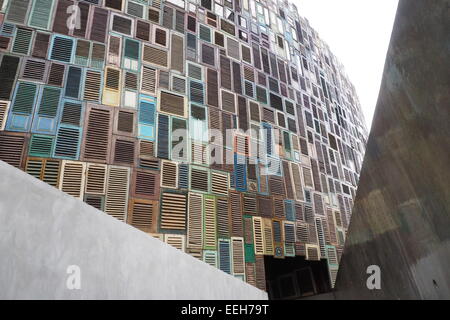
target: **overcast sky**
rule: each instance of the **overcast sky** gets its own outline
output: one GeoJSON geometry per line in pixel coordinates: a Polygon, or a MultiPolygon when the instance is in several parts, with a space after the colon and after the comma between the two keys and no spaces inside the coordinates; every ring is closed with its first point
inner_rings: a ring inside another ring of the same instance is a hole
{"type": "Polygon", "coordinates": [[[300,15],[307,18],[312,26],[319,34],[322,39],[327,42],[331,50],[344,65],[351,82],[355,85],[364,113],[368,129],[370,128],[377,100],[387,51],[396,11],[398,0],[289,0],[296,4],[300,15]]]}

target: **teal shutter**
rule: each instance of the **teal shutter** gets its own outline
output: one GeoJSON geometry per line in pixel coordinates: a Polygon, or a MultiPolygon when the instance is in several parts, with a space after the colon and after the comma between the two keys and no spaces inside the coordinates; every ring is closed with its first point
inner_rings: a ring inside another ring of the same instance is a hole
{"type": "Polygon", "coordinates": [[[33,31],[28,29],[18,28],[17,30],[12,49],[12,52],[20,54],[28,55],[29,53],[33,31]]]}
{"type": "Polygon", "coordinates": [[[30,15],[29,25],[33,27],[47,30],[49,27],[49,22],[52,10],[53,4],[53,0],[35,0],[34,3],[33,8],[30,15]]]}
{"type": "Polygon", "coordinates": [[[139,106],[139,114],[138,112],[139,120],[139,135],[138,133],[140,139],[153,140],[154,138],[155,116],[155,107],[156,101],[154,98],[145,96],[146,98],[145,100],[141,99],[139,106]]]}
{"type": "Polygon", "coordinates": [[[52,136],[38,135],[35,134],[31,136],[29,151],[29,156],[43,157],[47,158],[52,156],[51,155],[53,150],[54,141],[54,137],[52,136]]]}
{"type": "Polygon", "coordinates": [[[71,39],[63,37],[57,36],[55,36],[53,40],[52,48],[51,52],[50,57],[53,60],[59,61],[67,63],[70,63],[72,58],[72,53],[74,45],[74,41],[71,39]]]}

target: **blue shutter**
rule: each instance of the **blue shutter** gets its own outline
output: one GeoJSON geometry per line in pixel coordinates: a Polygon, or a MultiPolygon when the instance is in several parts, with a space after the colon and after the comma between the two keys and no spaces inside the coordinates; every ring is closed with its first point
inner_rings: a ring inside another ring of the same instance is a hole
{"type": "Polygon", "coordinates": [[[138,113],[139,119],[139,131],[138,135],[140,139],[154,140],[155,115],[156,105],[156,99],[152,97],[142,95],[140,101],[138,113]]]}
{"type": "Polygon", "coordinates": [[[189,185],[189,168],[188,164],[181,164],[177,167],[179,168],[178,177],[178,184],[180,189],[187,189],[189,185]]]}
{"type": "Polygon", "coordinates": [[[165,115],[160,114],[158,118],[158,128],[157,155],[158,158],[169,159],[169,117],[165,115]]]}
{"type": "Polygon", "coordinates": [[[35,104],[38,88],[37,84],[33,83],[23,82],[18,82],[16,87],[15,94],[8,118],[7,125],[7,130],[16,131],[29,131],[30,126],[32,117],[31,118],[35,104]]]}
{"type": "Polygon", "coordinates": [[[65,96],[68,97],[78,99],[80,94],[80,86],[82,75],[82,69],[77,67],[69,67],[66,83],[65,90],[65,96]]]}
{"type": "Polygon", "coordinates": [[[285,200],[285,212],[286,218],[288,221],[292,221],[295,222],[295,212],[294,201],[292,200],[285,200]]]}
{"type": "Polygon", "coordinates": [[[58,129],[54,153],[54,157],[59,158],[77,160],[78,158],[80,146],[81,130],[77,128],[60,125],[58,129]]]}
{"type": "Polygon", "coordinates": [[[50,59],[67,63],[70,63],[72,59],[74,44],[74,40],[66,37],[56,36],[53,39],[51,51],[50,55],[50,59]]]}
{"type": "Polygon", "coordinates": [[[47,87],[47,86],[42,89],[41,97],[34,117],[33,124],[33,132],[48,133],[54,134],[56,130],[57,124],[57,118],[61,95],[61,89],[56,87],[47,87]]]}
{"type": "Polygon", "coordinates": [[[235,153],[234,156],[234,169],[235,183],[235,187],[237,191],[245,192],[247,189],[247,176],[246,161],[245,156],[241,155],[239,155],[235,153]]]}
{"type": "Polygon", "coordinates": [[[229,274],[231,274],[231,264],[230,245],[230,240],[226,239],[219,239],[219,269],[229,274]]]}

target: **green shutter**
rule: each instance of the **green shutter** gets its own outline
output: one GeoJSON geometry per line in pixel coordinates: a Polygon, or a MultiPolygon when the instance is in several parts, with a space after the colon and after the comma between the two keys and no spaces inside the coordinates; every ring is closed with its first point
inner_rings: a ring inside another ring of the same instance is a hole
{"type": "Polygon", "coordinates": [[[32,83],[19,82],[17,89],[14,103],[12,107],[12,112],[17,113],[31,114],[33,107],[36,93],[37,89],[37,85],[32,83]]]}
{"type": "Polygon", "coordinates": [[[54,141],[54,137],[50,136],[38,135],[32,135],[30,143],[29,154],[29,156],[46,157],[51,157],[54,141]]]}
{"type": "Polygon", "coordinates": [[[40,116],[55,117],[57,114],[61,92],[61,88],[48,87],[44,87],[42,94],[42,98],[41,99],[38,113],[40,116]]]}
{"type": "Polygon", "coordinates": [[[33,8],[31,12],[29,23],[30,26],[43,29],[48,29],[50,17],[53,5],[53,0],[35,0],[34,3],[33,8]]]}
{"type": "Polygon", "coordinates": [[[28,55],[31,43],[31,40],[33,31],[31,30],[26,29],[18,28],[16,32],[16,34],[13,45],[12,52],[20,54],[28,55]]]}

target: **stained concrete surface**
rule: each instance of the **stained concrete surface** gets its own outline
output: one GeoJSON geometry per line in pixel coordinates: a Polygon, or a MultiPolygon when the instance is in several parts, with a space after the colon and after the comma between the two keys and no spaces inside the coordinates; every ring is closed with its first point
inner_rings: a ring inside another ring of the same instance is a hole
{"type": "Polygon", "coordinates": [[[1,161],[0,162],[0,299],[267,299],[267,293],[229,275],[198,260],[60,191],[1,161]],[[73,264],[80,268],[81,289],[68,290],[67,280],[76,273],[67,274],[67,268],[73,264]]]}
{"type": "Polygon", "coordinates": [[[369,139],[347,239],[337,279],[335,295],[337,299],[450,299],[450,95],[450,0],[400,0],[393,33],[387,56],[382,83],[372,128],[369,139]],[[381,290],[369,290],[365,284],[369,275],[365,272],[369,265],[378,265],[381,270],[381,290]]]}

